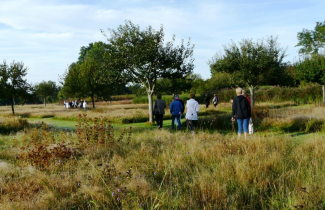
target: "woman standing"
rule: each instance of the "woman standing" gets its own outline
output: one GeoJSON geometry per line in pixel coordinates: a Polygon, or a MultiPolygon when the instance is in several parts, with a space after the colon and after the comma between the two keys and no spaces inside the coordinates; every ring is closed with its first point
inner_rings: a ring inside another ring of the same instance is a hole
{"type": "Polygon", "coordinates": [[[199,105],[197,101],[195,99],[195,94],[190,94],[190,100],[187,101],[186,106],[187,109],[186,116],[185,116],[188,127],[191,131],[192,135],[194,135],[194,129],[196,125],[198,120],[198,116],[197,113],[199,110],[199,105]]]}
{"type": "Polygon", "coordinates": [[[237,119],[238,127],[238,137],[240,137],[242,132],[243,131],[244,131],[245,139],[246,140],[248,133],[248,128],[249,120],[251,116],[251,108],[249,103],[246,97],[242,95],[242,90],[241,88],[237,88],[236,91],[237,96],[233,99],[232,110],[232,121],[236,121],[234,120],[237,119]]]}

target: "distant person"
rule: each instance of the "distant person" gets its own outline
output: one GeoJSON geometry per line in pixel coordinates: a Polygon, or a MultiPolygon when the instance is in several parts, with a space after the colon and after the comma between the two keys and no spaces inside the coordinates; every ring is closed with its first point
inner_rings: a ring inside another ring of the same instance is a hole
{"type": "Polygon", "coordinates": [[[87,103],[84,99],[83,106],[84,110],[87,110],[87,103]]]}
{"type": "Polygon", "coordinates": [[[195,99],[195,94],[190,94],[190,98],[191,99],[187,100],[186,107],[187,109],[186,116],[185,116],[188,128],[191,130],[192,135],[194,135],[194,130],[196,126],[198,119],[198,117],[197,112],[198,112],[200,107],[199,106],[198,102],[195,99]]]}
{"type": "Polygon", "coordinates": [[[212,101],[215,108],[218,104],[218,98],[216,94],[215,93],[212,101]]]}
{"type": "Polygon", "coordinates": [[[251,105],[251,101],[249,97],[246,95],[246,92],[243,88],[242,90],[242,95],[246,97],[250,105],[251,105]]]}
{"type": "Polygon", "coordinates": [[[79,108],[83,108],[83,104],[82,99],[79,103],[79,108]]]}
{"type": "MultiPolygon", "coordinates": [[[[181,122],[181,118],[183,113],[184,113],[185,108],[183,100],[182,101],[179,97],[179,95],[175,95],[175,100],[179,101],[179,103],[180,101],[183,107],[183,109],[182,109],[180,114],[179,117],[179,121],[181,122]]],[[[178,121],[176,118],[175,121],[175,123],[178,127],[178,121]]]]}
{"type": "Polygon", "coordinates": [[[242,90],[241,88],[237,88],[236,91],[237,96],[233,99],[232,110],[232,121],[236,121],[234,120],[237,119],[238,127],[238,137],[240,137],[242,132],[243,131],[244,131],[245,139],[246,141],[248,134],[248,128],[249,120],[251,116],[251,107],[246,97],[242,95],[242,90]]]}
{"type": "Polygon", "coordinates": [[[161,94],[159,94],[157,95],[157,99],[158,100],[154,101],[154,105],[153,108],[156,120],[157,125],[160,130],[163,126],[163,117],[165,113],[166,104],[164,100],[160,99],[162,98],[161,94]]]}
{"type": "Polygon", "coordinates": [[[210,98],[208,94],[207,93],[204,100],[206,107],[207,108],[208,108],[210,104],[210,98]]]}
{"type": "Polygon", "coordinates": [[[181,129],[180,115],[182,110],[183,110],[183,106],[182,106],[181,102],[175,99],[173,99],[172,103],[170,105],[170,112],[172,115],[172,124],[171,128],[174,129],[174,120],[176,119],[178,123],[178,129],[181,129]]]}
{"type": "Polygon", "coordinates": [[[69,102],[69,107],[72,108],[73,108],[72,103],[72,101],[69,102]]]}
{"type": "Polygon", "coordinates": [[[69,102],[66,102],[65,100],[64,105],[65,103],[65,107],[68,111],[69,107],[69,102]]]}

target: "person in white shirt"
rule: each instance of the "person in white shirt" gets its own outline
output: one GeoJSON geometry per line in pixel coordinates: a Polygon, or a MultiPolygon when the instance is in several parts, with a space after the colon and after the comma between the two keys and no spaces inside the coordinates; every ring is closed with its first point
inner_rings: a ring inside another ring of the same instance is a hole
{"type": "Polygon", "coordinates": [[[84,110],[88,109],[87,108],[87,103],[84,99],[83,106],[84,110]]]}
{"type": "Polygon", "coordinates": [[[188,127],[191,131],[192,135],[194,134],[194,129],[196,125],[198,120],[198,116],[197,113],[199,110],[199,103],[193,98],[195,98],[195,94],[190,94],[190,98],[191,99],[187,100],[186,107],[187,109],[186,116],[185,116],[188,127]]]}

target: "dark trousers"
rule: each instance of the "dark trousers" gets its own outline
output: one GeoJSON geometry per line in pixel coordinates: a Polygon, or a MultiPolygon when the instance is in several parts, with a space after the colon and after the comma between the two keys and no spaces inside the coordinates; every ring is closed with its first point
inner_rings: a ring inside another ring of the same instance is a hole
{"type": "Polygon", "coordinates": [[[188,120],[187,118],[186,123],[187,121],[187,125],[190,130],[190,131],[194,131],[195,128],[197,124],[197,120],[188,120]]]}
{"type": "Polygon", "coordinates": [[[174,128],[174,124],[175,118],[177,120],[178,124],[178,128],[181,129],[180,115],[172,115],[172,128],[171,126],[172,130],[174,128]]]}
{"type": "Polygon", "coordinates": [[[159,128],[162,128],[163,126],[163,114],[156,114],[156,122],[159,128]]]}

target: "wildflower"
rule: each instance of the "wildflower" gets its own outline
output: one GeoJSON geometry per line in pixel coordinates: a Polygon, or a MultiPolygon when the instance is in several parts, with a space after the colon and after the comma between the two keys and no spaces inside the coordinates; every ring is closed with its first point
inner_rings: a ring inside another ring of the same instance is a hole
{"type": "Polygon", "coordinates": [[[187,154],[189,155],[190,153],[188,150],[187,154]]]}
{"type": "Polygon", "coordinates": [[[172,194],[172,189],[171,191],[171,196],[172,194]]]}
{"type": "Polygon", "coordinates": [[[118,179],[117,175],[115,178],[116,182],[118,179]]]}
{"type": "Polygon", "coordinates": [[[119,198],[118,196],[117,201],[120,201],[120,197],[119,198]]]}
{"type": "Polygon", "coordinates": [[[156,172],[154,172],[155,177],[156,176],[156,172]]]}
{"type": "Polygon", "coordinates": [[[155,167],[156,166],[159,164],[155,163],[155,167]]]}
{"type": "Polygon", "coordinates": [[[82,184],[78,183],[78,187],[79,186],[82,184]]]}
{"type": "Polygon", "coordinates": [[[140,207],[144,206],[142,205],[144,204],[140,203],[140,207]]]}
{"type": "Polygon", "coordinates": [[[118,188],[118,192],[121,192],[120,188],[119,190],[118,188]]]}
{"type": "Polygon", "coordinates": [[[139,177],[140,178],[143,176],[140,174],[139,177]]]}
{"type": "Polygon", "coordinates": [[[158,139],[161,140],[161,137],[159,135],[158,139]]]}

